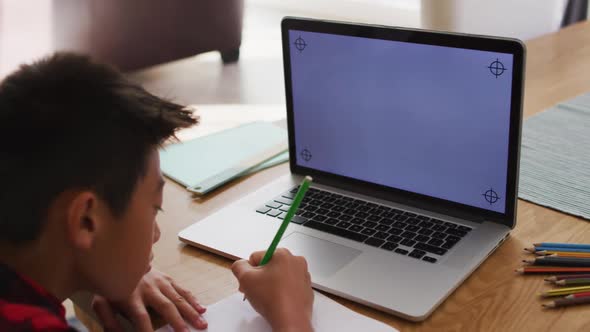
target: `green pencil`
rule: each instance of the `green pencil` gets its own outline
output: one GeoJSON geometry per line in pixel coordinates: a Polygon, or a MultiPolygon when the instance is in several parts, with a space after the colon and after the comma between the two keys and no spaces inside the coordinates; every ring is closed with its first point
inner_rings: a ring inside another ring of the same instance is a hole
{"type": "MultiPolygon", "coordinates": [[[[312,180],[311,176],[306,176],[303,180],[290,207],[287,212],[285,217],[282,222],[277,232],[259,265],[262,266],[268,263],[272,257],[281,239],[291,220],[295,214],[299,207],[312,180]]],[[[246,298],[244,295],[244,301],[246,298]]]]}
{"type": "Polygon", "coordinates": [[[574,285],[590,285],[590,278],[577,278],[575,279],[568,279],[560,280],[553,282],[557,285],[563,286],[574,285]]]}

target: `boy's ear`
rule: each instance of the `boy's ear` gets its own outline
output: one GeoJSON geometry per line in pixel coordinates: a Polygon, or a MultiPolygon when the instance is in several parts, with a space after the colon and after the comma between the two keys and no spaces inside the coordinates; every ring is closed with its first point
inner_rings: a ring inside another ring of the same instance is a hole
{"type": "Polygon", "coordinates": [[[96,240],[101,225],[100,200],[93,192],[87,191],[81,191],[73,194],[69,202],[66,215],[66,219],[67,237],[74,246],[80,249],[87,249],[91,248],[96,240]]]}

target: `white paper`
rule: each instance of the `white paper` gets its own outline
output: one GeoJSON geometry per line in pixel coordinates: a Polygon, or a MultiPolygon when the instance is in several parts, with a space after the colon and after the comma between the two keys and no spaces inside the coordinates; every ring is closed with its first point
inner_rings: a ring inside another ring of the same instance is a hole
{"type": "MultiPolygon", "coordinates": [[[[315,298],[312,318],[312,322],[315,332],[331,332],[335,331],[344,332],[356,332],[361,331],[382,332],[393,332],[397,330],[378,321],[359,314],[345,307],[325,296],[315,291],[315,298]]],[[[243,294],[237,293],[208,307],[204,317],[208,322],[209,328],[204,331],[213,332],[219,331],[228,332],[236,331],[245,332],[259,332],[272,331],[267,321],[256,312],[251,306],[248,301],[243,301],[243,294]]],[[[156,332],[171,332],[174,330],[168,325],[157,330],[156,332]]],[[[195,328],[190,331],[198,331],[195,328]]]]}

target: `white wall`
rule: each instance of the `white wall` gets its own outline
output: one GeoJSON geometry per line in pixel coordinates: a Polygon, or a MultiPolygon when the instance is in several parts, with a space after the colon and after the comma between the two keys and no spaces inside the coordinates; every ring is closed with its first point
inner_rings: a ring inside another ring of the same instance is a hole
{"type": "Polygon", "coordinates": [[[278,9],[286,13],[292,12],[307,17],[337,20],[345,20],[358,22],[380,24],[409,27],[419,27],[420,23],[420,8],[421,4],[419,0],[245,0],[251,4],[278,9]]]}
{"type": "Polygon", "coordinates": [[[486,0],[422,0],[422,7],[421,20],[423,28],[469,33],[514,37],[526,40],[559,30],[566,4],[566,0],[496,0],[492,1],[486,0]]]}
{"type": "Polygon", "coordinates": [[[48,0],[0,0],[0,78],[17,68],[21,63],[30,61],[48,53],[52,49],[51,12],[52,1],[48,0]]]}
{"type": "Polygon", "coordinates": [[[246,0],[251,4],[279,9],[287,13],[291,11],[303,16],[370,23],[409,27],[418,27],[439,30],[514,37],[526,40],[559,30],[567,0],[246,0]]]}

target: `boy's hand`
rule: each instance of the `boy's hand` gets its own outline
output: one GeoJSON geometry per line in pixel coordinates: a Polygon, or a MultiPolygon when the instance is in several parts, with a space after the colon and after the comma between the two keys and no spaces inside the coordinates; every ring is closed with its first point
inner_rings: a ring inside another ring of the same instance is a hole
{"type": "Polygon", "coordinates": [[[128,300],[121,302],[111,302],[100,296],[96,295],[91,303],[93,308],[106,331],[123,331],[120,325],[115,318],[115,312],[119,311],[131,320],[136,331],[154,331],[147,309],[148,306],[153,309],[160,315],[177,331],[188,331],[186,321],[199,330],[207,328],[207,322],[200,316],[207,310],[198,304],[197,300],[190,292],[179,286],[167,275],[153,269],[140,280],[137,287],[128,300]]]}
{"type": "Polygon", "coordinates": [[[278,248],[269,263],[263,266],[258,266],[265,252],[261,251],[253,253],[248,261],[242,260],[236,261],[232,266],[232,271],[240,283],[239,290],[244,294],[256,311],[266,318],[274,331],[312,331],[311,318],[314,295],[311,286],[311,280],[305,259],[300,256],[293,256],[287,249],[278,248]]]}

